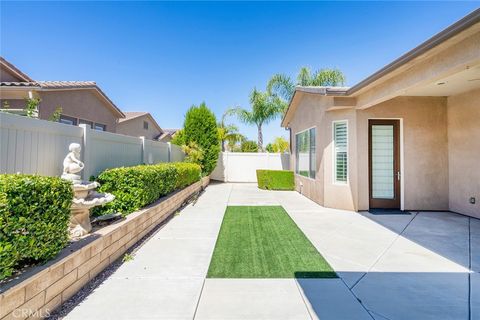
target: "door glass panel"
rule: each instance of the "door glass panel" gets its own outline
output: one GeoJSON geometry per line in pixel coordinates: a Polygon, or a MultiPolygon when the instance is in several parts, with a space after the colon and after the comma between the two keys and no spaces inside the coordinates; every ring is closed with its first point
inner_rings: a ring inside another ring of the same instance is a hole
{"type": "Polygon", "coordinates": [[[372,125],[372,134],[371,132],[372,141],[372,197],[378,199],[394,199],[394,141],[393,137],[394,129],[393,125],[372,125]]]}

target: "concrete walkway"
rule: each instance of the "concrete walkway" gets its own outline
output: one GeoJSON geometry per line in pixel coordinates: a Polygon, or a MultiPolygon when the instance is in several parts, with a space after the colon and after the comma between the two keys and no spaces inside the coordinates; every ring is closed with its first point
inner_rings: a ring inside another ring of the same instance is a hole
{"type": "Polygon", "coordinates": [[[263,191],[250,184],[211,184],[195,205],[190,205],[170,221],[137,251],[134,260],[125,263],[80,304],[68,314],[67,319],[376,319],[480,319],[480,221],[449,213],[420,212],[407,215],[373,215],[324,208],[295,192],[279,192],[263,191]],[[307,236],[340,275],[340,279],[205,279],[224,213],[227,205],[282,205],[307,236]]]}

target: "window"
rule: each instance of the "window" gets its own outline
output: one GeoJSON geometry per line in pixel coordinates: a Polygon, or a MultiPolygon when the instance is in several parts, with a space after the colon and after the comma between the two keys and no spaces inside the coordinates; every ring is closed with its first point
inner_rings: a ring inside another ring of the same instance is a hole
{"type": "Polygon", "coordinates": [[[148,131],[149,125],[147,121],[144,121],[143,123],[143,127],[146,131],[147,129],[148,131]]]}
{"type": "Polygon", "coordinates": [[[347,121],[334,121],[333,124],[334,148],[334,181],[337,183],[347,183],[348,171],[348,128],[347,121]]]}
{"type": "Polygon", "coordinates": [[[77,119],[63,115],[61,115],[59,121],[61,123],[71,125],[76,125],[77,123],[77,119]]]}
{"type": "Polygon", "coordinates": [[[83,124],[87,125],[87,127],[93,128],[93,122],[81,119],[79,119],[79,124],[83,124]]]}
{"type": "Polygon", "coordinates": [[[103,124],[95,123],[94,128],[95,130],[102,131],[106,131],[106,125],[103,124]]]}
{"type": "Polygon", "coordinates": [[[296,134],[296,165],[295,172],[300,175],[311,178],[315,178],[316,168],[316,128],[312,128],[296,134]]]}

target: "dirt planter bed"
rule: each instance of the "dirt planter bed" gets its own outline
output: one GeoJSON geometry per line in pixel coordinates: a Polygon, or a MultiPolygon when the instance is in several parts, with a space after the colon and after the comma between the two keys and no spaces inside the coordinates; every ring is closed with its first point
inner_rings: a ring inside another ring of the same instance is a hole
{"type": "Polygon", "coordinates": [[[38,318],[46,317],[56,308],[71,297],[99,273],[120,257],[139,240],[172,214],[190,197],[207,186],[209,182],[209,177],[205,177],[200,181],[160,199],[153,204],[141,210],[128,215],[125,219],[94,232],[83,239],[64,249],[57,258],[44,265],[35,267],[16,278],[0,286],[0,320],[15,319],[38,318]]]}

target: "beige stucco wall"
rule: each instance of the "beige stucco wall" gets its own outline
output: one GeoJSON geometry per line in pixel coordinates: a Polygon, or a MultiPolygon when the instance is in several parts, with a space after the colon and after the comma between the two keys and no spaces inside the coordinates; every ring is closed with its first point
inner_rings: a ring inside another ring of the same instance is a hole
{"type": "Polygon", "coordinates": [[[22,81],[22,80],[13,74],[2,65],[0,67],[0,82],[15,82],[22,81]]]}
{"type": "Polygon", "coordinates": [[[452,211],[473,216],[480,218],[480,172],[479,168],[480,158],[480,89],[454,96],[449,97],[447,101],[448,118],[449,164],[449,206],[452,211]],[[476,197],[476,204],[469,204],[469,197],[476,197]]]}
{"type": "Polygon", "coordinates": [[[312,127],[316,127],[316,146],[317,150],[316,157],[316,175],[315,179],[308,178],[295,174],[296,190],[319,204],[324,205],[323,178],[324,167],[323,156],[323,151],[325,148],[325,142],[322,125],[325,115],[325,109],[333,102],[333,98],[327,97],[320,97],[316,95],[306,94],[302,97],[294,117],[289,125],[292,135],[292,146],[291,169],[295,170],[296,165],[295,152],[296,145],[295,134],[299,132],[312,127]]]}
{"type": "Polygon", "coordinates": [[[399,97],[358,112],[357,117],[358,170],[359,210],[366,210],[369,206],[368,148],[368,118],[397,118],[402,119],[403,129],[403,171],[402,175],[404,186],[404,210],[448,210],[448,154],[446,97],[399,97]]]}
{"type": "Polygon", "coordinates": [[[72,117],[87,120],[106,125],[106,131],[112,132],[116,132],[116,123],[117,119],[115,115],[92,89],[79,89],[77,90],[43,91],[39,92],[41,100],[39,108],[39,118],[44,119],[48,119],[59,106],[62,107],[62,114],[72,117]]]}
{"type": "Polygon", "coordinates": [[[126,121],[120,122],[117,126],[117,133],[125,134],[126,135],[138,137],[143,136],[148,139],[153,140],[161,133],[150,118],[146,116],[142,116],[126,121]],[[148,129],[144,129],[143,124],[144,120],[148,122],[148,129]]]}
{"type": "MultiPolygon", "coordinates": [[[[404,154],[403,158],[404,206],[405,210],[448,210],[449,204],[447,120],[447,100],[443,97],[399,97],[364,110],[347,109],[330,111],[324,111],[331,103],[331,97],[306,95],[301,100],[295,115],[290,124],[292,132],[292,150],[295,150],[295,133],[316,125],[317,130],[317,175],[315,180],[296,176],[296,188],[309,198],[324,206],[349,210],[369,210],[368,143],[368,118],[389,118],[402,119],[403,128],[404,154]],[[333,141],[332,122],[339,120],[348,120],[348,184],[335,184],[333,180],[333,141]]],[[[294,151],[292,157],[292,169],[296,168],[294,151]]]]}

